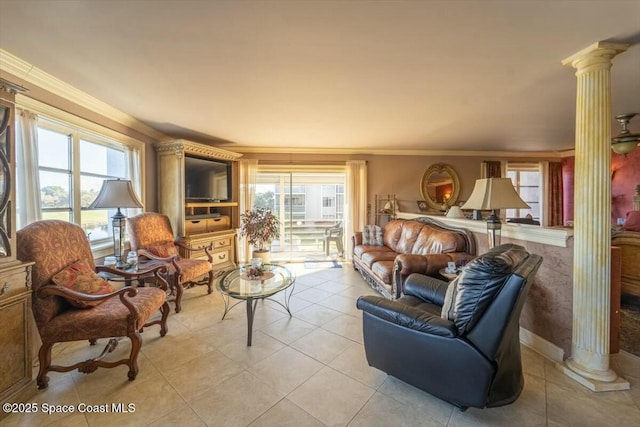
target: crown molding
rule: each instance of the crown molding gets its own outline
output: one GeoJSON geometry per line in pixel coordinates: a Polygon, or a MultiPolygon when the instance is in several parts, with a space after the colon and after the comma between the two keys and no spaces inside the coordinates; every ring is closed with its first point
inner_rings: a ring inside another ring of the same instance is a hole
{"type": "Polygon", "coordinates": [[[143,123],[129,114],[125,113],[94,97],[62,81],[27,62],[0,48],[0,70],[7,72],[27,82],[39,87],[71,102],[101,115],[107,118],[132,129],[142,134],[159,141],[170,139],[170,137],[162,133],[143,123]]]}
{"type": "Polygon", "coordinates": [[[568,156],[563,154],[565,152],[543,151],[491,151],[441,150],[422,150],[382,149],[365,149],[320,148],[298,147],[294,148],[282,147],[265,147],[235,146],[228,145],[220,147],[231,148],[237,152],[243,153],[284,154],[326,154],[349,155],[362,155],[367,154],[371,155],[400,156],[434,156],[441,157],[445,156],[468,157],[498,157],[521,158],[542,158],[557,159],[568,156]]]}

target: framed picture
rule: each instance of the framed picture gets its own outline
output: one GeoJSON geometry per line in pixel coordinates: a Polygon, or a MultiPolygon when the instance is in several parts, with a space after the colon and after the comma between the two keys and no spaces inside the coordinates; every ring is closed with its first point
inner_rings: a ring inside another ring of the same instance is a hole
{"type": "Polygon", "coordinates": [[[428,210],[428,206],[426,201],[422,200],[417,200],[417,202],[416,202],[418,207],[421,212],[426,211],[428,210]]]}

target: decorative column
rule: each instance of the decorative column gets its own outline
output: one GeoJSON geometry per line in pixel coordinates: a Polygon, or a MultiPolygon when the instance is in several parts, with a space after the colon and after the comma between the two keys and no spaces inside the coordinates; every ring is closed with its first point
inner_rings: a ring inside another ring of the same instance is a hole
{"type": "Polygon", "coordinates": [[[618,377],[609,364],[611,260],[611,182],[610,178],[611,160],[611,104],[610,71],[612,58],[627,49],[628,45],[598,42],[562,61],[563,65],[570,65],[576,69],[577,83],[575,155],[573,301],[572,355],[560,367],[569,376],[594,391],[603,391],[629,389],[629,383],[618,377]]]}

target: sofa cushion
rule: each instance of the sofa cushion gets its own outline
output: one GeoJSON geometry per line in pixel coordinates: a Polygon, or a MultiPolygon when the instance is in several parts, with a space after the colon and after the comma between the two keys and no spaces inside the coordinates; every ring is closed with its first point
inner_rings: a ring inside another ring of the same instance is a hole
{"type": "Polygon", "coordinates": [[[359,245],[354,248],[354,257],[361,258],[365,253],[374,252],[386,252],[395,254],[396,253],[386,246],[359,245]]]}
{"type": "Polygon", "coordinates": [[[438,253],[465,252],[465,243],[464,239],[461,235],[437,229],[426,224],[421,230],[415,242],[411,253],[422,255],[438,253]]]}
{"type": "Polygon", "coordinates": [[[385,251],[370,251],[363,254],[361,258],[362,262],[370,268],[374,263],[381,261],[394,261],[397,254],[389,249],[385,251]]]}
{"type": "Polygon", "coordinates": [[[529,255],[522,246],[508,244],[497,247],[474,259],[463,268],[457,279],[452,282],[448,291],[443,308],[442,315],[455,323],[458,332],[462,335],[471,330],[499,291],[511,272],[529,255]]]}
{"type": "MultiPolygon", "coordinates": [[[[82,293],[92,295],[102,295],[112,293],[115,289],[103,278],[97,275],[87,262],[81,260],[73,263],[63,269],[52,277],[52,281],[57,285],[82,293]]],[[[69,303],[75,307],[80,308],[90,308],[101,304],[106,300],[94,301],[80,301],[73,298],[66,298],[69,303]]]]}
{"type": "Polygon", "coordinates": [[[392,260],[388,261],[378,261],[373,264],[371,268],[375,275],[379,277],[384,284],[389,285],[391,284],[391,277],[393,270],[394,261],[392,260]]]}
{"type": "MultiPolygon", "coordinates": [[[[401,230],[400,235],[395,244],[395,249],[392,245],[392,247],[395,251],[402,254],[412,253],[416,241],[421,231],[424,226],[424,224],[418,221],[404,221],[401,230]]],[[[385,237],[385,243],[387,240],[385,235],[385,237]]]]}

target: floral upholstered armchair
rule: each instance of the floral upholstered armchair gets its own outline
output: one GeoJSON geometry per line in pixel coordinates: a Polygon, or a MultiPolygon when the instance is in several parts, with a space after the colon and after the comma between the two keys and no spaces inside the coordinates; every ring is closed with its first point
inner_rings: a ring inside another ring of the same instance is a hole
{"type": "MultiPolygon", "coordinates": [[[[170,309],[166,299],[167,283],[160,277],[161,269],[156,270],[162,289],[155,287],[142,288],[126,287],[116,291],[107,281],[97,275],[91,248],[81,227],[64,221],[54,220],[43,220],[28,225],[17,232],[18,258],[23,261],[33,261],[32,274],[33,297],[32,301],[33,313],[42,343],[39,352],[39,371],[36,383],[41,390],[48,386],[48,371],[67,372],[77,368],[79,372],[90,373],[101,367],[113,367],[125,364],[129,366],[128,379],[134,381],[138,372],[137,358],[142,344],[141,330],[145,327],[159,323],[161,337],[167,333],[167,320],[170,309]],[[102,353],[98,357],[67,366],[51,365],[51,352],[54,343],[88,340],[93,346],[99,338],[111,338],[102,353]],[[131,350],[129,357],[115,361],[101,360],[118,345],[118,339],[125,336],[131,340],[131,350]],[[158,320],[148,321],[159,309],[161,314],[158,320]]],[[[118,272],[107,267],[98,267],[98,271],[118,272]]]]}
{"type": "Polygon", "coordinates": [[[175,294],[175,309],[176,313],[181,311],[181,301],[184,289],[197,285],[207,285],[208,293],[211,294],[214,275],[212,268],[211,246],[200,248],[193,248],[185,245],[175,240],[172,228],[168,216],[159,213],[147,212],[127,219],[131,249],[137,251],[139,256],[150,259],[166,261],[169,265],[169,285],[175,294]],[[185,258],[181,258],[178,252],[178,247],[190,253],[200,251],[205,253],[208,260],[185,258]]]}

